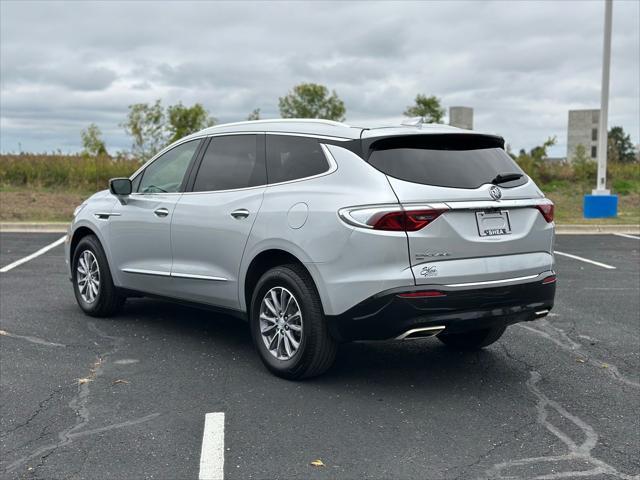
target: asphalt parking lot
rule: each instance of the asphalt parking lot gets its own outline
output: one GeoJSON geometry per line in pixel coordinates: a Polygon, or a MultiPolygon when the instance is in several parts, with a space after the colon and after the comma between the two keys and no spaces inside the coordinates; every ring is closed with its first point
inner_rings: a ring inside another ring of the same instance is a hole
{"type": "MultiPolygon", "coordinates": [[[[612,268],[565,256],[557,256],[559,280],[555,310],[545,319],[511,327],[498,343],[479,353],[458,353],[444,348],[436,339],[343,344],[335,365],[325,376],[296,384],[269,375],[253,352],[247,325],[229,317],[151,299],[131,299],[116,319],[92,319],[81,314],[66,276],[61,245],[0,275],[0,478],[53,479],[178,479],[215,478],[223,460],[224,478],[394,479],[539,478],[640,478],[640,240],[631,236],[597,235],[557,236],[557,251],[597,262],[612,268]],[[205,415],[215,412],[210,422],[205,430],[205,415]],[[325,466],[310,465],[320,459],[325,466]]],[[[1,233],[0,238],[0,268],[60,238],[60,234],[1,233]]]]}

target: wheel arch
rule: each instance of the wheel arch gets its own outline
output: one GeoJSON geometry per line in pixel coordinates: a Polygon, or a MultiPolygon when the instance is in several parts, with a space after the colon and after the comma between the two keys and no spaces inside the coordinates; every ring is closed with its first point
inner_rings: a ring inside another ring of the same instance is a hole
{"type": "Polygon", "coordinates": [[[287,251],[280,248],[269,248],[255,255],[247,267],[244,279],[241,283],[240,294],[240,305],[246,309],[247,315],[249,315],[251,297],[258,281],[263,274],[270,269],[279,265],[294,264],[298,265],[304,269],[310,276],[319,294],[324,311],[324,299],[320,283],[318,280],[318,272],[313,269],[311,264],[303,262],[295,255],[287,251]]]}
{"type": "Polygon", "coordinates": [[[69,258],[72,262],[76,247],[82,239],[90,235],[94,235],[100,241],[98,234],[92,229],[86,226],[80,226],[74,230],[71,239],[70,243],[69,258]]]}
{"type": "Polygon", "coordinates": [[[78,244],[84,238],[90,235],[95,236],[104,252],[110,269],[111,269],[113,280],[117,284],[113,269],[108,246],[104,240],[103,232],[94,225],[86,222],[82,222],[77,225],[70,234],[68,256],[70,272],[72,267],[73,257],[78,244]]]}

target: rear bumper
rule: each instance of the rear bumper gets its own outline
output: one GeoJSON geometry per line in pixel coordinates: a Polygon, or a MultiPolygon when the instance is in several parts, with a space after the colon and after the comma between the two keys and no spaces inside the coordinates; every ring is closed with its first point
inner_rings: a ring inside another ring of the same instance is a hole
{"type": "Polygon", "coordinates": [[[412,287],[395,288],[381,292],[369,298],[340,315],[328,317],[330,332],[340,341],[389,339],[397,337],[414,328],[444,326],[446,332],[455,333],[497,326],[505,326],[520,322],[533,320],[544,316],[553,308],[556,283],[543,283],[542,279],[531,282],[489,288],[455,289],[423,285],[412,287]],[[399,294],[427,290],[436,290],[442,292],[445,296],[422,298],[402,298],[399,294]]]}

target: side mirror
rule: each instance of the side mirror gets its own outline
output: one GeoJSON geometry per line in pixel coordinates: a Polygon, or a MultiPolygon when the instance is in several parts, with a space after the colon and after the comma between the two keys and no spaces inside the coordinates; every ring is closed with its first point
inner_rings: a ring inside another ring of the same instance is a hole
{"type": "Polygon", "coordinates": [[[114,178],[109,181],[109,187],[110,191],[113,195],[120,196],[129,196],[132,192],[132,181],[128,178],[114,178]]]}

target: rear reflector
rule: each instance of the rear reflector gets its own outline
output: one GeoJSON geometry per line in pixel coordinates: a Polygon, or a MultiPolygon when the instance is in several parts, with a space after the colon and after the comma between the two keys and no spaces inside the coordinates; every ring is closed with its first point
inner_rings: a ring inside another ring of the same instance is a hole
{"type": "Polygon", "coordinates": [[[377,230],[398,231],[416,231],[423,228],[432,222],[446,210],[440,210],[431,209],[429,210],[400,211],[384,213],[378,213],[372,216],[366,223],[377,230]]]}
{"type": "Polygon", "coordinates": [[[443,297],[447,295],[443,292],[435,290],[427,290],[425,291],[420,291],[401,293],[396,296],[403,298],[417,298],[438,297],[443,297]]]}
{"type": "Polygon", "coordinates": [[[547,223],[549,223],[553,222],[554,218],[554,206],[553,202],[548,204],[538,205],[536,207],[540,212],[547,223]]]}
{"type": "Polygon", "coordinates": [[[557,279],[558,278],[554,275],[553,275],[546,277],[542,282],[542,284],[548,284],[555,283],[557,279]]]}

